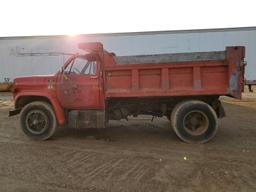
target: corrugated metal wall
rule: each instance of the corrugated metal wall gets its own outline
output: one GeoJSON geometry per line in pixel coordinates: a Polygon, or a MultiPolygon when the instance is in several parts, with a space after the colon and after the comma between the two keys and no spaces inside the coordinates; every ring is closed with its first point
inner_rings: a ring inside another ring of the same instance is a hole
{"type": "Polygon", "coordinates": [[[3,78],[8,78],[12,79],[18,76],[44,74],[55,73],[61,66],[68,56],[58,55],[51,56],[47,55],[35,54],[36,53],[63,52],[71,52],[72,53],[81,51],[77,49],[77,44],[80,42],[99,41],[103,43],[105,48],[109,51],[114,52],[118,55],[131,55],[146,54],[167,53],[186,52],[209,51],[225,50],[225,46],[240,45],[246,46],[246,59],[248,64],[246,68],[246,78],[251,80],[256,79],[256,28],[245,29],[241,28],[241,30],[237,29],[231,30],[214,30],[170,32],[130,33],[118,34],[83,35],[76,37],[53,36],[45,37],[28,37],[0,38],[0,81],[3,81],[3,78]]]}

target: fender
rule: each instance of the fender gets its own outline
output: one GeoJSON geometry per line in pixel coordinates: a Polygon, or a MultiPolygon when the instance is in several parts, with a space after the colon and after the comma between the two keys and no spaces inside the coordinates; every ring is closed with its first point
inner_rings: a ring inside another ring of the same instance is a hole
{"type": "MultiPolygon", "coordinates": [[[[29,92],[25,91],[27,92],[22,92],[17,94],[14,98],[15,106],[19,99],[23,97],[30,97],[37,96],[46,98],[50,103],[53,107],[56,117],[57,120],[60,125],[63,125],[65,122],[65,118],[64,111],[57,98],[56,95],[48,92],[44,93],[40,92],[29,92]]],[[[16,109],[19,110],[21,109],[16,109]]]]}

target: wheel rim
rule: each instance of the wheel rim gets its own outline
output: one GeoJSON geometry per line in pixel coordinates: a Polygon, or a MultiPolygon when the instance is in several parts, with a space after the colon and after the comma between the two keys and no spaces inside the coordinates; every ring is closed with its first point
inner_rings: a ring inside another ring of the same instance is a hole
{"type": "Polygon", "coordinates": [[[26,126],[28,130],[29,131],[34,134],[39,135],[37,134],[41,134],[47,129],[49,122],[49,121],[45,113],[40,110],[33,110],[29,112],[28,113],[26,117],[26,126]]]}
{"type": "Polygon", "coordinates": [[[203,112],[196,110],[194,110],[186,114],[183,120],[183,124],[186,131],[192,135],[195,136],[201,135],[206,132],[209,126],[209,122],[207,117],[203,112]]]}

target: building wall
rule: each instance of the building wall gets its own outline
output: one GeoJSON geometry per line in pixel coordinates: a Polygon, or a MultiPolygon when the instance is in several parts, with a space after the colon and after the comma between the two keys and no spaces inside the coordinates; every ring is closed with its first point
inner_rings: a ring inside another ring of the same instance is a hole
{"type": "Polygon", "coordinates": [[[189,52],[208,51],[217,51],[224,50],[226,46],[230,46],[239,45],[246,46],[246,59],[247,63],[246,70],[246,78],[250,80],[256,79],[256,28],[251,28],[247,29],[241,28],[242,29],[213,30],[181,31],[133,33],[116,34],[82,35],[75,37],[58,36],[40,37],[22,37],[0,38],[0,83],[4,78],[8,78],[12,79],[18,76],[30,75],[49,74],[55,73],[62,65],[68,56],[59,54],[49,55],[43,53],[61,52],[66,53],[71,53],[82,52],[77,47],[78,42],[86,42],[99,41],[103,43],[106,50],[114,52],[118,55],[130,55],[147,54],[170,53],[189,52]]]}

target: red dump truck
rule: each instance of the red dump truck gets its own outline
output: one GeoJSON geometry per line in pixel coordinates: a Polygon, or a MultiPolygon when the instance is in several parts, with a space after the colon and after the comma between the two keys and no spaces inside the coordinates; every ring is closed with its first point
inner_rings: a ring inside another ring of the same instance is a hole
{"type": "Polygon", "coordinates": [[[69,58],[55,75],[22,77],[16,78],[13,85],[13,94],[15,102],[15,109],[9,112],[9,116],[20,114],[20,121],[21,127],[25,134],[34,139],[45,140],[52,136],[59,125],[78,128],[105,128],[109,120],[117,120],[126,119],[130,116],[137,116],[143,114],[159,117],[166,116],[170,121],[171,126],[178,137],[182,140],[189,143],[205,143],[215,136],[218,126],[218,119],[226,115],[219,99],[220,96],[228,96],[240,99],[244,84],[244,66],[245,48],[241,46],[228,47],[223,51],[168,54],[124,56],[118,56],[105,50],[102,44],[97,42],[78,44],[79,48],[83,50],[85,54],[75,54],[69,58]]]}

